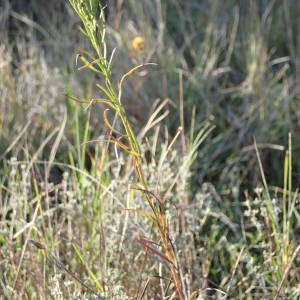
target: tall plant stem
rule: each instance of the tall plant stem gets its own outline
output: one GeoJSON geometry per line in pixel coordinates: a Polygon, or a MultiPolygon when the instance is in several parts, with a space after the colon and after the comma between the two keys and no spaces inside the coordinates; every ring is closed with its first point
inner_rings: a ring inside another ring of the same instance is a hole
{"type": "MultiPolygon", "coordinates": [[[[173,280],[175,286],[180,300],[185,300],[183,290],[182,281],[180,277],[179,266],[175,249],[170,233],[169,222],[164,207],[160,202],[153,194],[149,192],[149,188],[145,178],[142,163],[140,145],[137,137],[133,129],[125,109],[122,103],[122,85],[126,77],[145,65],[135,67],[122,76],[117,86],[114,84],[113,79],[111,65],[111,57],[108,61],[105,40],[105,23],[103,9],[101,8],[100,18],[97,16],[99,7],[99,0],[69,0],[71,4],[83,22],[84,27],[82,30],[89,39],[96,53],[96,57],[90,53],[84,52],[83,55],[78,56],[84,65],[79,69],[88,68],[95,72],[102,74],[105,80],[105,85],[97,85],[102,92],[106,95],[108,99],[102,99],[97,101],[106,104],[111,108],[114,109],[120,119],[126,134],[128,145],[115,141],[122,148],[131,156],[138,183],[142,188],[144,196],[152,211],[152,220],[159,235],[164,254],[168,262],[173,280]]],[[[105,122],[112,132],[117,132],[114,128],[114,126],[109,123],[108,118],[105,118],[105,122]]]]}

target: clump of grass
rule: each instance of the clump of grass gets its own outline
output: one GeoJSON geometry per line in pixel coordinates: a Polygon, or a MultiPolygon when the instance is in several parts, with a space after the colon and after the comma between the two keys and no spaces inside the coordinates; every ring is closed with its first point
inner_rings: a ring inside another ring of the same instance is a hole
{"type": "MultiPolygon", "coordinates": [[[[102,106],[90,101],[97,92],[99,100],[111,99],[95,87],[93,75],[82,71],[90,66],[98,70],[97,82],[108,91],[105,79],[98,66],[97,53],[92,48],[90,57],[84,50],[78,58],[78,79],[69,71],[71,63],[61,61],[61,57],[71,57],[67,49],[74,48],[73,29],[78,20],[67,3],[63,23],[55,14],[43,12],[36,17],[42,2],[30,2],[29,16],[11,13],[9,4],[1,11],[0,84],[1,163],[0,190],[0,294],[8,298],[50,299],[91,299],[96,298],[117,299],[178,297],[172,280],[157,228],[150,219],[152,213],[145,194],[163,204],[178,256],[188,299],[245,299],[268,298],[299,299],[299,272],[298,263],[299,243],[299,196],[297,191],[298,141],[284,142],[288,131],[297,132],[298,122],[297,79],[295,75],[297,67],[296,18],[291,18],[296,12],[292,3],[260,3],[242,4],[234,8],[234,1],[154,1],[116,1],[109,4],[109,25],[106,29],[107,44],[106,59],[110,61],[110,49],[117,48],[111,64],[111,75],[117,95],[122,76],[130,66],[154,60],[160,66],[140,68],[123,80],[121,103],[137,137],[140,153],[140,162],[147,188],[141,185],[133,164],[137,159],[120,118],[112,109],[105,112],[104,122],[99,122],[102,106]],[[196,158],[197,148],[208,131],[201,121],[213,114],[216,127],[196,158]],[[11,14],[21,25],[16,37],[6,34],[6,18],[11,14]],[[64,102],[66,90],[71,98],[84,99],[85,111],[74,101],[64,102]],[[41,27],[34,23],[41,18],[48,27],[42,40],[41,27]],[[50,65],[59,61],[59,71],[50,65]],[[257,146],[251,144],[253,134],[257,140],[257,146]],[[180,119],[181,132],[176,134],[180,119]],[[198,137],[194,132],[203,127],[198,137]]],[[[79,41],[88,48],[87,39],[79,41]]]]}
{"type": "MultiPolygon", "coordinates": [[[[142,192],[150,208],[150,212],[139,210],[133,210],[147,218],[153,225],[156,229],[160,240],[159,245],[162,249],[162,253],[157,248],[157,243],[147,238],[139,239],[137,242],[148,251],[157,256],[166,262],[171,273],[173,282],[179,298],[184,300],[187,296],[185,286],[176,248],[171,233],[169,221],[164,205],[160,199],[151,191],[146,179],[142,163],[140,144],[136,134],[134,132],[130,121],[122,102],[122,93],[123,83],[126,78],[143,67],[153,64],[149,63],[136,66],[122,76],[117,85],[114,84],[112,64],[113,52],[109,58],[105,40],[105,27],[103,10],[100,11],[100,18],[96,17],[99,12],[98,1],[82,1],[70,0],[71,4],[83,22],[84,27],[82,31],[89,39],[95,51],[95,55],[85,52],[77,57],[84,63],[81,69],[88,68],[104,77],[105,84],[97,84],[97,86],[106,98],[100,99],[91,99],[87,101],[79,101],[91,105],[95,103],[101,103],[106,105],[115,111],[117,117],[120,121],[125,132],[123,133],[116,129],[114,123],[111,124],[108,118],[108,110],[104,110],[104,119],[106,124],[110,131],[109,137],[112,142],[125,151],[130,157],[136,174],[137,182],[132,182],[133,188],[142,192]]],[[[172,142],[165,153],[167,154],[172,145],[172,142]]]]}

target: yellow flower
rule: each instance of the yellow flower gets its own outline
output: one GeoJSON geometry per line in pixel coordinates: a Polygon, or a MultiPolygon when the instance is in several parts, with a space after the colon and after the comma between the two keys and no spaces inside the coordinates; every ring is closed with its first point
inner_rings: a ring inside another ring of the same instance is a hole
{"type": "Polygon", "coordinates": [[[138,36],[133,39],[132,38],[131,44],[133,48],[134,49],[138,51],[141,51],[145,49],[145,42],[144,38],[143,38],[139,36],[138,36]]]}

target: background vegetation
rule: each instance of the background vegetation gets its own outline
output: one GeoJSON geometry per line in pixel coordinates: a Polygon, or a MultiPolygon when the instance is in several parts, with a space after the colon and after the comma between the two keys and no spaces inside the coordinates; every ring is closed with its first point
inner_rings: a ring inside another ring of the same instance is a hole
{"type": "MultiPolygon", "coordinates": [[[[125,1],[108,1],[105,12],[107,23],[106,33],[108,57],[116,48],[112,61],[114,81],[118,82],[132,67],[152,61],[158,65],[141,69],[127,78],[122,89],[123,103],[141,145],[143,167],[149,188],[163,204],[170,222],[171,234],[180,263],[186,298],[192,299],[297,299],[300,294],[299,249],[300,245],[299,184],[300,125],[299,108],[300,51],[299,4],[295,1],[249,1],[161,0],[125,1]],[[136,44],[136,37],[141,37],[140,44],[136,44]]],[[[145,249],[149,240],[160,242],[149,219],[148,208],[141,191],[132,188],[134,177],[132,162],[125,150],[107,140],[117,138],[109,134],[108,122],[113,122],[113,112],[108,113],[106,123],[103,116],[105,107],[98,104],[86,107],[71,98],[88,99],[101,97],[95,84],[103,84],[103,78],[84,68],[77,70],[82,65],[77,55],[82,49],[91,50],[88,39],[78,30],[81,22],[67,1],[31,1],[3,0],[0,4],[0,294],[6,299],[177,299],[176,289],[170,279],[168,264],[152,241],[150,250],[145,249]]],[[[121,123],[116,119],[115,128],[122,132],[121,123]]]]}

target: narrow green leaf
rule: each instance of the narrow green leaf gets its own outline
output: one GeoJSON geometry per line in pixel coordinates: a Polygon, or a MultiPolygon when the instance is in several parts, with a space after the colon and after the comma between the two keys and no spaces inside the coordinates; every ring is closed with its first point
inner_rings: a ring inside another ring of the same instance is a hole
{"type": "Polygon", "coordinates": [[[81,253],[78,248],[75,244],[72,244],[73,247],[77,255],[81,261],[85,266],[88,271],[89,274],[92,278],[97,287],[100,292],[104,292],[104,289],[100,282],[98,280],[96,276],[91,269],[90,269],[81,253]]]}

